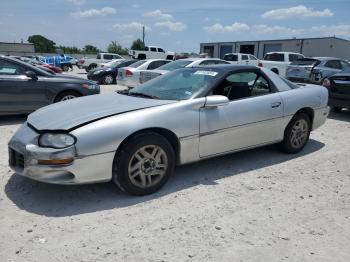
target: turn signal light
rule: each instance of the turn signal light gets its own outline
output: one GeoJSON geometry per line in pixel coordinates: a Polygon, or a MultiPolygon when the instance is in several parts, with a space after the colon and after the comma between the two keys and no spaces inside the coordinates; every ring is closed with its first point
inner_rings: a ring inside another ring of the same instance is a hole
{"type": "Polygon", "coordinates": [[[45,160],[38,160],[38,164],[43,165],[63,165],[72,163],[74,159],[72,158],[68,158],[70,159],[61,159],[45,160]]]}

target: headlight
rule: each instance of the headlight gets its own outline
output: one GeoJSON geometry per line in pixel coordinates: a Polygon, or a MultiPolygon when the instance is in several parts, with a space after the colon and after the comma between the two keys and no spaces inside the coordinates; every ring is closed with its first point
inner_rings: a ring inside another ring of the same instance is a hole
{"type": "Polygon", "coordinates": [[[44,147],[49,147],[59,149],[66,148],[71,146],[75,144],[76,140],[77,139],[73,136],[69,134],[61,133],[43,133],[39,138],[39,146],[44,147]]]}
{"type": "Polygon", "coordinates": [[[84,83],[80,85],[82,86],[81,87],[92,90],[93,89],[97,89],[100,87],[96,84],[90,84],[84,83]]]}
{"type": "Polygon", "coordinates": [[[99,70],[92,73],[95,75],[96,75],[102,72],[102,70],[99,70]]]}

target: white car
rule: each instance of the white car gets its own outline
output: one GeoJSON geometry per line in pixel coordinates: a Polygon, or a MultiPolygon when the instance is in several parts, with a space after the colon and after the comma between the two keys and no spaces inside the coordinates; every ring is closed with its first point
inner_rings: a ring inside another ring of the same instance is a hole
{"type": "Polygon", "coordinates": [[[146,59],[162,59],[173,60],[175,57],[175,53],[173,52],[166,51],[162,48],[154,46],[147,46],[143,49],[145,50],[129,50],[129,57],[133,59],[145,60],[146,59]]]}
{"type": "Polygon", "coordinates": [[[257,66],[261,66],[261,63],[258,58],[253,55],[249,54],[239,53],[227,53],[229,54],[225,54],[223,59],[226,61],[228,61],[233,64],[244,64],[257,66]]]}
{"type": "Polygon", "coordinates": [[[133,88],[139,85],[140,85],[140,71],[143,70],[152,70],[171,62],[170,60],[160,59],[150,59],[146,60],[140,60],[134,63],[127,67],[121,68],[118,70],[118,74],[117,79],[118,84],[126,86],[130,88],[133,88]]]}
{"type": "Polygon", "coordinates": [[[182,59],[174,61],[162,66],[157,69],[153,70],[144,70],[140,71],[140,83],[143,83],[148,81],[154,78],[174,70],[186,67],[194,67],[205,66],[221,64],[231,64],[228,62],[220,59],[214,58],[185,58],[187,59],[182,59]]]}
{"type": "Polygon", "coordinates": [[[264,58],[261,62],[263,67],[267,68],[274,72],[282,77],[286,77],[286,74],[288,66],[294,61],[300,59],[305,58],[303,54],[298,53],[286,52],[271,52],[265,54],[264,58]]]}
{"type": "Polygon", "coordinates": [[[108,62],[102,63],[99,64],[100,67],[114,67],[119,64],[123,61],[126,61],[126,59],[115,59],[108,62]]]}

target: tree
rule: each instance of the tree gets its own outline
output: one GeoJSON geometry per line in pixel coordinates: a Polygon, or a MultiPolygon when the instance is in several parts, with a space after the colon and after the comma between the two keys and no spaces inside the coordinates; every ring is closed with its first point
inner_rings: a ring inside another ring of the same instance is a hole
{"type": "Polygon", "coordinates": [[[31,35],[33,36],[29,36],[27,41],[34,44],[35,52],[46,53],[55,53],[56,49],[55,45],[57,45],[54,42],[48,39],[41,35],[31,35]]]}
{"type": "Polygon", "coordinates": [[[131,48],[133,50],[144,50],[145,46],[143,42],[139,37],[138,39],[133,41],[131,48]]]}
{"type": "Polygon", "coordinates": [[[112,41],[108,46],[107,51],[111,53],[115,53],[121,55],[128,55],[128,50],[125,48],[124,48],[119,44],[115,41],[112,41]]]}
{"type": "Polygon", "coordinates": [[[83,52],[87,54],[96,54],[101,51],[96,47],[91,45],[85,45],[83,49],[83,52]]]}
{"type": "Polygon", "coordinates": [[[82,50],[77,47],[73,46],[74,47],[66,46],[59,46],[58,45],[57,50],[62,50],[60,51],[66,54],[78,54],[82,53],[82,50]]]}

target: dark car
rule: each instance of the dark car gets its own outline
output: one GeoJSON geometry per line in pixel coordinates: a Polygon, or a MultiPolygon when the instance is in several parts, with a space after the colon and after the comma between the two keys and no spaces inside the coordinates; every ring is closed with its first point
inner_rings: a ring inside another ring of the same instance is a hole
{"type": "Polygon", "coordinates": [[[343,108],[347,108],[350,109],[350,68],[347,69],[328,78],[324,79],[322,85],[326,87],[328,89],[329,93],[329,104],[333,110],[333,111],[338,112],[340,112],[343,108]]]}
{"type": "Polygon", "coordinates": [[[126,67],[138,61],[139,60],[135,60],[131,59],[133,60],[123,60],[118,64],[113,67],[100,67],[89,71],[87,78],[102,84],[111,84],[116,83],[116,76],[117,78],[119,68],[126,67]]]}
{"type": "Polygon", "coordinates": [[[0,115],[21,114],[25,114],[52,103],[71,99],[82,96],[91,95],[100,93],[100,88],[98,85],[91,81],[77,77],[64,75],[53,75],[41,69],[21,61],[7,57],[0,57],[0,115]]]}

